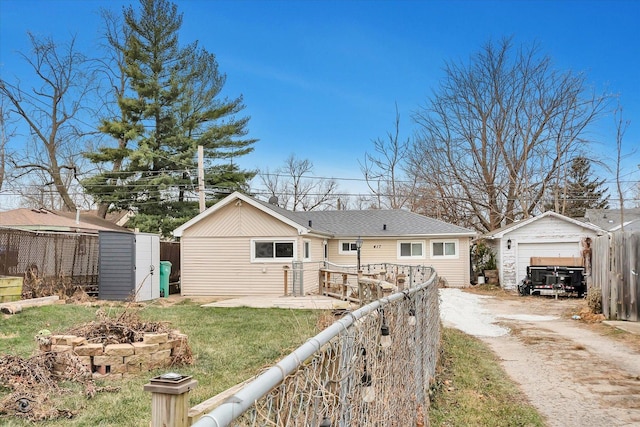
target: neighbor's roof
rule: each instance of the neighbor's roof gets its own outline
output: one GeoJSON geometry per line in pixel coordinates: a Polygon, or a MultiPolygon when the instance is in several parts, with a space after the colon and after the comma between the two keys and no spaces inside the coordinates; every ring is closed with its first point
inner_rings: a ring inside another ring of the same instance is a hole
{"type": "Polygon", "coordinates": [[[232,194],[174,231],[175,237],[180,237],[184,230],[233,200],[240,199],[251,204],[257,208],[297,228],[301,234],[319,234],[331,237],[373,237],[422,236],[476,236],[475,231],[454,225],[438,220],[403,210],[351,210],[329,211],[290,211],[269,203],[236,192],[232,194]]]}
{"type": "MultiPolygon", "coordinates": [[[[605,230],[611,232],[620,230],[621,226],[621,209],[587,209],[585,215],[585,219],[589,222],[596,225],[605,230]]],[[[624,231],[640,230],[640,208],[630,208],[622,210],[622,215],[624,219],[624,231]]]]}
{"type": "Polygon", "coordinates": [[[3,212],[0,212],[0,227],[6,227],[37,231],[73,232],[82,233],[94,233],[107,230],[114,231],[129,231],[95,215],[85,214],[80,214],[80,221],[76,222],[75,213],[71,212],[65,212],[51,211],[44,209],[33,209],[21,208],[3,212]]]}

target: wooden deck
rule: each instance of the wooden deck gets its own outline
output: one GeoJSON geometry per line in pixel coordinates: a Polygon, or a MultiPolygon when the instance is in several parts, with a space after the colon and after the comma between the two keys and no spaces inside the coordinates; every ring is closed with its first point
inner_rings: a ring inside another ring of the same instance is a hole
{"type": "Polygon", "coordinates": [[[399,287],[395,284],[387,281],[387,276],[385,271],[377,273],[353,273],[345,271],[326,269],[320,269],[320,275],[318,294],[362,305],[390,294],[398,290],[399,287]]]}

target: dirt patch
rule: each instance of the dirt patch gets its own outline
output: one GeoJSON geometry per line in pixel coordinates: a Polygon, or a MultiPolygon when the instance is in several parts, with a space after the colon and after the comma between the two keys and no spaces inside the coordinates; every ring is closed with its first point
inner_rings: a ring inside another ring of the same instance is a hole
{"type": "Polygon", "coordinates": [[[178,294],[173,294],[166,298],[160,298],[153,301],[153,305],[158,305],[163,307],[168,306],[172,306],[178,304],[192,303],[199,304],[206,304],[218,301],[226,300],[232,297],[220,297],[212,296],[198,297],[196,296],[184,297],[178,294]]]}
{"type": "Polygon", "coordinates": [[[601,317],[589,316],[585,300],[576,298],[528,297],[503,296],[496,292],[489,298],[482,298],[479,303],[504,326],[510,329],[510,334],[497,337],[481,337],[499,357],[505,370],[520,386],[531,402],[546,418],[549,426],[571,426],[594,425],[621,426],[640,425],[640,336],[621,332],[611,327],[600,323],[601,317]],[[545,321],[513,320],[514,316],[535,315],[545,316],[545,321]]]}

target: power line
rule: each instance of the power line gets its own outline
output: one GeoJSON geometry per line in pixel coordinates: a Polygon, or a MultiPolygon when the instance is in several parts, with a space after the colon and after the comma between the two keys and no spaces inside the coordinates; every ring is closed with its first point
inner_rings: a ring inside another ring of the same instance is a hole
{"type": "MultiPolygon", "coordinates": [[[[444,200],[465,201],[469,199],[463,197],[449,196],[429,196],[418,194],[414,195],[404,194],[377,193],[347,192],[337,192],[329,194],[332,198],[343,197],[384,197],[388,198],[393,197],[409,197],[418,198],[424,200],[444,200]]],[[[0,191],[0,196],[16,196],[33,197],[40,196],[44,194],[58,194],[54,189],[46,191],[20,192],[13,190],[4,190],[0,191]]],[[[238,187],[232,186],[218,186],[216,187],[210,187],[204,191],[209,194],[230,194],[238,187]]],[[[168,189],[157,189],[155,191],[163,196],[168,200],[172,197],[167,196],[177,197],[179,188],[175,187],[168,189]]],[[[259,196],[270,196],[275,193],[264,189],[249,189],[248,193],[259,196]]],[[[564,198],[560,201],[572,202],[593,201],[597,199],[586,197],[584,198],[564,198]]],[[[326,193],[319,192],[317,193],[305,193],[305,196],[312,197],[326,196],[326,193]]],[[[191,194],[197,194],[198,190],[195,186],[188,188],[181,188],[191,194]]],[[[283,197],[290,197],[294,194],[287,192],[276,192],[275,195],[283,197]]],[[[83,192],[70,192],[69,196],[88,196],[83,192]]],[[[632,198],[626,198],[625,201],[632,202],[640,201],[640,199],[632,198]]],[[[500,199],[505,202],[519,199],[509,199],[500,199]]]]}

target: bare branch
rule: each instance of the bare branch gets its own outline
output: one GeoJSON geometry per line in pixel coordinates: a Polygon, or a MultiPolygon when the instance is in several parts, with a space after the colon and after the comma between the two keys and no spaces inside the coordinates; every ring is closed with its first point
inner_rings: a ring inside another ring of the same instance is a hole
{"type": "Polygon", "coordinates": [[[332,179],[321,179],[315,180],[308,177],[313,171],[313,163],[307,159],[297,159],[294,155],[290,155],[285,161],[284,165],[272,173],[267,169],[259,174],[262,183],[270,195],[278,198],[279,205],[293,211],[306,211],[331,208],[337,203],[338,199],[336,195],[338,188],[337,182],[332,179]]]}
{"type": "Polygon", "coordinates": [[[383,208],[399,209],[405,207],[414,197],[417,183],[415,176],[408,177],[405,172],[411,148],[410,139],[400,141],[400,116],[396,105],[396,114],[393,132],[388,132],[386,139],[378,138],[373,141],[375,154],[365,153],[365,158],[360,167],[369,188],[378,201],[378,208],[383,208]]]}
{"type": "Polygon", "coordinates": [[[590,143],[585,132],[607,107],[609,96],[589,93],[584,75],[554,70],[550,58],[542,55],[537,44],[514,49],[509,38],[496,43],[489,43],[467,64],[447,63],[445,70],[446,76],[427,103],[413,115],[420,128],[410,156],[410,174],[418,180],[421,190],[433,195],[440,207],[436,209],[446,220],[478,229],[484,233],[541,211],[550,186],[560,188],[564,167],[590,143]]]}
{"type": "MultiPolygon", "coordinates": [[[[31,182],[34,186],[53,184],[62,209],[75,210],[76,203],[71,195],[70,188],[78,184],[74,183],[79,164],[81,150],[79,146],[87,126],[80,121],[80,114],[83,109],[85,99],[92,87],[84,68],[85,58],[75,49],[74,38],[65,46],[57,46],[52,39],[47,37],[40,38],[30,33],[29,37],[32,49],[30,54],[22,54],[23,59],[29,64],[36,79],[29,90],[20,89],[19,82],[12,84],[4,79],[0,79],[0,93],[11,106],[10,114],[25,123],[32,138],[24,143],[19,153],[12,157],[15,164],[15,178],[29,177],[30,182],[23,182],[19,188],[26,188],[31,182]]],[[[58,202],[53,199],[53,204],[48,207],[58,207],[58,202]]]]}

